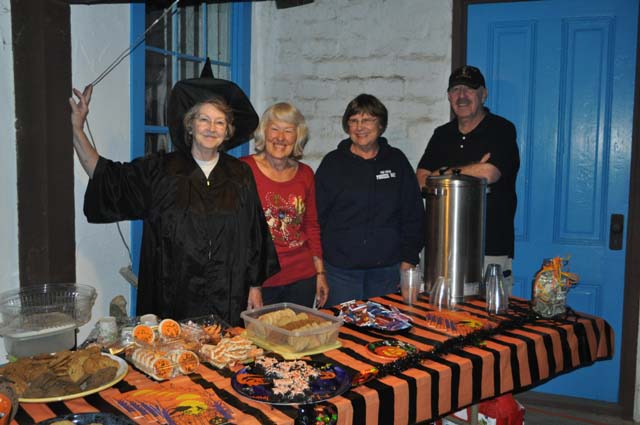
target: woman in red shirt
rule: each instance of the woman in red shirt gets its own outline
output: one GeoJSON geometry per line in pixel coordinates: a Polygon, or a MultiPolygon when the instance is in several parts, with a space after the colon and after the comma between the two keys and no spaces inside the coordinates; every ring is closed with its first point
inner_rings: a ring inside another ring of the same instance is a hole
{"type": "Polygon", "coordinates": [[[275,103],[264,112],[254,136],[256,154],[240,158],[252,168],[265,215],[279,259],[281,271],[264,282],[262,286],[262,296],[264,305],[282,302],[290,302],[311,307],[315,304],[322,307],[328,298],[328,287],[323,264],[319,225],[317,220],[314,175],[310,167],[298,161],[303,156],[303,150],[308,138],[308,129],[303,115],[290,103],[275,103]]]}

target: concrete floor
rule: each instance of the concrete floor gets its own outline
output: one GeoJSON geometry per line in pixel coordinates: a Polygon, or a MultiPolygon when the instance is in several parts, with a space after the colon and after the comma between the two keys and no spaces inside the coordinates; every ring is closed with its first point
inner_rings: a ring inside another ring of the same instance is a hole
{"type": "Polygon", "coordinates": [[[550,396],[532,392],[519,394],[515,397],[525,408],[525,425],[580,425],[584,424],[593,425],[637,425],[638,423],[628,420],[624,420],[617,415],[615,407],[607,404],[585,400],[570,399],[563,397],[550,396]]]}

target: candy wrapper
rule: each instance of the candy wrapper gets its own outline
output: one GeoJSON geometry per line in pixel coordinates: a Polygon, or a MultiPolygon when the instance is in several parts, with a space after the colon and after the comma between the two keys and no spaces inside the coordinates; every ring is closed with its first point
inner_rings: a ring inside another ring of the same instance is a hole
{"type": "Polygon", "coordinates": [[[345,323],[354,325],[360,327],[370,327],[387,332],[399,332],[410,328],[412,319],[393,306],[387,307],[371,301],[348,301],[340,305],[340,317],[342,317],[345,323]]]}

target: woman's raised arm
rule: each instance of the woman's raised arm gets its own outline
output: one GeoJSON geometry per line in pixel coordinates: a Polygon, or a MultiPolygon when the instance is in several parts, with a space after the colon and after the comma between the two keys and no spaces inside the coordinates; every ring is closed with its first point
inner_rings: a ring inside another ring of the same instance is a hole
{"type": "Polygon", "coordinates": [[[93,87],[89,85],[81,92],[73,87],[73,94],[78,98],[77,103],[72,96],[68,99],[71,107],[71,120],[73,132],[73,138],[74,148],[79,158],[81,164],[88,176],[92,178],[99,156],[97,152],[91,144],[87,136],[84,131],[84,126],[89,110],[89,105],[92,93],[93,87]]]}

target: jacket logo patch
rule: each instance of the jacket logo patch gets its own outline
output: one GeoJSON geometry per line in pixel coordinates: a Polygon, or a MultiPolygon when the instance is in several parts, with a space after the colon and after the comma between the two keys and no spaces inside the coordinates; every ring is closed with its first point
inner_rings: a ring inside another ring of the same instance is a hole
{"type": "Polygon", "coordinates": [[[383,180],[396,177],[396,173],[390,170],[380,170],[376,176],[376,180],[383,180]]]}

